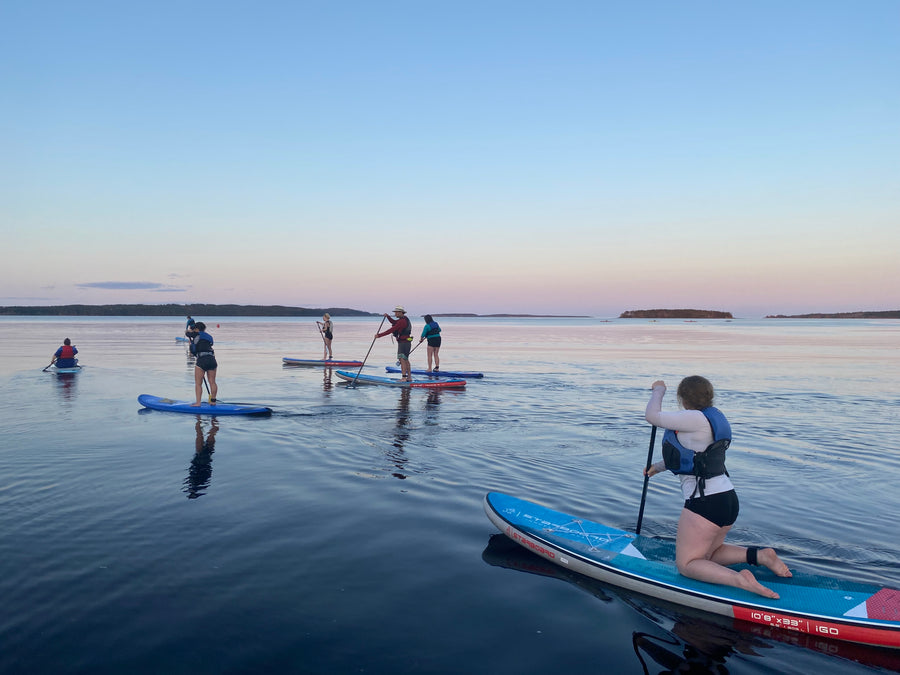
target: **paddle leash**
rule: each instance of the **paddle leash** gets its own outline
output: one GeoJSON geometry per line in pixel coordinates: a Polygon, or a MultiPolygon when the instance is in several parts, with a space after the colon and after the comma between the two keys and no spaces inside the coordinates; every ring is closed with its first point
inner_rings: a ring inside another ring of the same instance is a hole
{"type": "Polygon", "coordinates": [[[639,511],[635,533],[640,535],[649,481],[649,476],[647,473],[651,467],[652,463],[657,427],[653,425],[651,432],[648,455],[646,464],[641,501],[639,511]]]}
{"type": "Polygon", "coordinates": [[[362,369],[364,366],[372,349],[385,320],[384,316],[375,335],[364,359],[358,371],[351,384],[351,386],[355,386],[362,369]]]}

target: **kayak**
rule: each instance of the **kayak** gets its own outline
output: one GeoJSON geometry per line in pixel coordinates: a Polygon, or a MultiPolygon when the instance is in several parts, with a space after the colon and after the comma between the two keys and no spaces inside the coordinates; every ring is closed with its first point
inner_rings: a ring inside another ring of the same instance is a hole
{"type": "MultiPolygon", "coordinates": [[[[483,378],[484,374],[479,372],[461,371],[430,371],[419,369],[412,369],[410,372],[415,375],[424,375],[432,377],[470,378],[483,378]]],[[[401,373],[401,368],[394,366],[386,366],[386,372],[393,373],[401,373]]]]}
{"type": "Polygon", "coordinates": [[[779,594],[781,599],[769,599],[741,589],[698,581],[679,575],[674,562],[675,543],[638,535],[493,491],[485,496],[484,506],[487,516],[501,532],[520,545],[559,566],[619,587],[679,605],[757,624],[823,637],[885,647],[900,648],[900,589],[799,573],[789,578],[778,577],[762,566],[752,570],[761,583],[779,594]]]}
{"type": "Polygon", "coordinates": [[[456,388],[465,387],[466,383],[465,379],[442,379],[432,378],[424,380],[414,380],[410,382],[406,382],[396,378],[391,378],[338,370],[334,373],[342,379],[367,384],[375,384],[408,388],[456,388]]]}
{"type": "Polygon", "coordinates": [[[360,367],[364,364],[360,361],[354,360],[328,359],[321,360],[311,359],[300,359],[284,357],[283,364],[293,366],[327,366],[360,367]]]}
{"type": "Polygon", "coordinates": [[[177,400],[145,394],[138,395],[138,402],[147,408],[164,411],[202,415],[222,416],[227,415],[245,415],[264,416],[271,415],[272,409],[267,407],[253,404],[219,402],[213,405],[205,401],[198,406],[194,406],[191,401],[177,400]]]}

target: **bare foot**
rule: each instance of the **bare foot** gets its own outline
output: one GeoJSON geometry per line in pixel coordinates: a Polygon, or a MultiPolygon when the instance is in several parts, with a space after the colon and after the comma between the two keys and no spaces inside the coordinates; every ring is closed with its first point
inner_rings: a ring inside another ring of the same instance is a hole
{"type": "Polygon", "coordinates": [[[776,599],[781,598],[776,592],[764,586],[758,582],[750,570],[744,569],[738,572],[743,581],[739,587],[767,598],[776,599]]]}
{"type": "Polygon", "coordinates": [[[196,402],[196,403],[191,404],[191,407],[198,407],[202,404],[200,402],[196,402]]]}
{"type": "Polygon", "coordinates": [[[766,548],[758,550],[757,557],[758,563],[766,567],[779,577],[792,577],[792,573],[784,562],[780,560],[773,548],[766,548]]]}

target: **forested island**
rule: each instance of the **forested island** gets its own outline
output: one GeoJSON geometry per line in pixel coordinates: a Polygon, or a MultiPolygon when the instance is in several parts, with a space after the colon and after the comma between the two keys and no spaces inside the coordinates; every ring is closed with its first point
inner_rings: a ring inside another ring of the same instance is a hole
{"type": "Polygon", "coordinates": [[[728,312],[709,310],[687,309],[651,309],[649,310],[629,310],[620,314],[619,318],[630,319],[630,318],[679,319],[733,319],[732,313],[728,312]]]}
{"type": "Polygon", "coordinates": [[[307,308],[276,305],[272,306],[226,304],[168,304],[156,305],[134,304],[90,305],[74,305],[40,306],[8,306],[0,307],[0,315],[52,316],[221,316],[286,317],[322,316],[326,312],[333,316],[379,316],[373,313],[346,308],[307,308]]]}
{"type": "Polygon", "coordinates": [[[793,315],[769,315],[764,318],[777,319],[782,318],[795,319],[799,318],[803,319],[807,318],[812,319],[900,319],[900,310],[890,310],[886,311],[864,311],[837,313],[816,313],[793,315]]]}

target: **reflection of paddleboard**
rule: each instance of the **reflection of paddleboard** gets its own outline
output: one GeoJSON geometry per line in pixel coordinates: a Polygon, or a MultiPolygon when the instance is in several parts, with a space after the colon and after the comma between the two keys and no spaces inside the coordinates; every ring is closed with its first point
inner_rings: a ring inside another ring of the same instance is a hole
{"type": "Polygon", "coordinates": [[[323,360],[307,359],[300,359],[284,357],[283,360],[284,365],[299,366],[332,366],[355,367],[360,367],[364,364],[360,361],[354,360],[328,359],[323,360]]]}
{"type": "Polygon", "coordinates": [[[212,405],[205,401],[198,406],[194,406],[191,401],[176,400],[145,394],[138,396],[138,402],[145,407],[157,410],[173,412],[219,416],[230,415],[255,415],[259,416],[270,415],[272,412],[271,408],[252,404],[233,404],[220,402],[212,405]]]}
{"type": "MultiPolygon", "coordinates": [[[[484,378],[483,373],[478,372],[456,371],[429,371],[421,369],[412,369],[410,374],[419,375],[424,375],[434,377],[467,378],[484,378]]],[[[395,366],[386,366],[386,371],[390,373],[398,373],[402,372],[400,368],[395,366]]]]}
{"type": "Polygon", "coordinates": [[[529,550],[563,567],[620,587],[674,603],[758,624],[854,642],[900,648],[900,590],[896,589],[817,576],[796,574],[790,578],[779,578],[763,567],[752,568],[758,580],[781,596],[779,600],[768,599],[737,588],[700,582],[680,575],[674,565],[674,542],[641,536],[546,508],[537,504],[499,493],[487,493],[484,508],[490,520],[506,535],[529,550]]]}
{"type": "Polygon", "coordinates": [[[464,379],[452,379],[444,380],[435,378],[424,380],[414,380],[411,382],[407,382],[394,378],[362,374],[356,375],[358,373],[338,370],[334,373],[342,379],[361,383],[385,385],[390,386],[412,388],[454,388],[465,387],[466,383],[464,379]]]}

